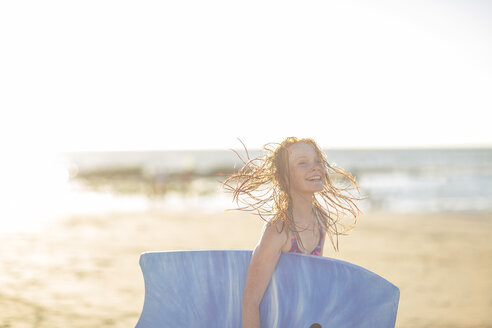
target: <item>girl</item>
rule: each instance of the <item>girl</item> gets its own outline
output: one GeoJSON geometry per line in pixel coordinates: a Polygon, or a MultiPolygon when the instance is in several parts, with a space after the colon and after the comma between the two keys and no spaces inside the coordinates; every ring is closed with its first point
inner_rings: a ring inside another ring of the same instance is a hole
{"type": "Polygon", "coordinates": [[[312,139],[298,139],[290,136],[274,149],[269,145],[265,146],[266,156],[250,159],[246,149],[248,160],[241,169],[228,177],[224,183],[225,189],[233,193],[235,202],[245,205],[237,209],[255,211],[266,223],[260,240],[253,252],[247,274],[242,303],[242,323],[244,328],[260,327],[259,305],[277,264],[281,253],[292,252],[322,256],[326,234],[329,238],[334,248],[338,252],[338,235],[352,229],[359,214],[359,210],[354,201],[362,199],[350,194],[352,186],[359,192],[355,179],[350,174],[326,161],[326,156],[312,139]],[[339,219],[346,214],[352,215],[355,221],[341,232],[338,232],[339,219]],[[341,186],[335,186],[333,179],[341,186]]]}

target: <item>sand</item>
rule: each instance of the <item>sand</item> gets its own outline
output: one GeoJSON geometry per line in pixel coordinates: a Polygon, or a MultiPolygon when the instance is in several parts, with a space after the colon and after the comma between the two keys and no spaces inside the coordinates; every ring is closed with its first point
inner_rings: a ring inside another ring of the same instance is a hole
{"type": "MultiPolygon", "coordinates": [[[[0,233],[0,327],[134,327],[138,319],[143,305],[144,285],[138,262],[141,253],[147,251],[194,249],[253,249],[261,232],[262,222],[248,213],[230,212],[165,211],[161,209],[135,213],[117,213],[66,218],[41,230],[28,233],[0,233]]],[[[399,287],[401,295],[396,327],[492,327],[492,215],[488,213],[415,214],[368,213],[361,216],[356,229],[348,235],[340,238],[340,252],[335,254],[328,242],[324,247],[325,256],[341,259],[364,267],[382,276],[399,287]]]]}

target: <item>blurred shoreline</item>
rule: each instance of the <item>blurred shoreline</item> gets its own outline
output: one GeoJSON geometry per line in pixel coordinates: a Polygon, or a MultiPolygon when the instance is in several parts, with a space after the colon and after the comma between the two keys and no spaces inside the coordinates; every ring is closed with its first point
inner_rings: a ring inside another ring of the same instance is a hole
{"type": "MultiPolygon", "coordinates": [[[[325,150],[329,163],[339,166],[350,172],[355,176],[360,188],[362,196],[368,196],[364,206],[368,209],[407,213],[422,212],[435,213],[445,211],[471,212],[492,211],[492,149],[487,148],[465,149],[395,149],[325,150]]],[[[137,194],[149,197],[162,197],[169,193],[188,195],[201,195],[208,196],[221,193],[220,182],[229,174],[242,166],[241,160],[231,151],[219,151],[159,151],[149,152],[67,153],[63,155],[71,182],[87,190],[109,192],[122,195],[137,194]]],[[[249,152],[251,158],[262,154],[259,150],[249,152]]],[[[239,155],[244,159],[248,158],[244,152],[238,151],[239,155]]]]}

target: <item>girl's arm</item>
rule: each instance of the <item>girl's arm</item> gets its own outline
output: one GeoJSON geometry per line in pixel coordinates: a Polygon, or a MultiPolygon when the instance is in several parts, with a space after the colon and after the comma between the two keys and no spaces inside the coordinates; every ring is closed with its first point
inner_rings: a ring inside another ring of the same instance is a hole
{"type": "Polygon", "coordinates": [[[275,225],[267,225],[257,246],[254,251],[250,262],[246,279],[242,303],[242,322],[243,328],[260,328],[260,323],[259,306],[279,259],[281,253],[282,247],[286,241],[287,236],[283,233],[277,231],[275,225]]]}

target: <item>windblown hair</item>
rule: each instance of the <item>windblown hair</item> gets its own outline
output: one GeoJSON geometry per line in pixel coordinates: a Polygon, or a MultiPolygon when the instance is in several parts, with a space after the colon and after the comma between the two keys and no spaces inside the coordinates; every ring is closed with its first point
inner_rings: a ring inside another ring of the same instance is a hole
{"type": "Polygon", "coordinates": [[[360,197],[359,188],[353,176],[341,168],[327,162],[326,157],[314,140],[309,138],[299,139],[291,136],[278,144],[271,143],[264,146],[265,155],[250,159],[248,152],[243,143],[247,159],[243,159],[239,153],[233,150],[243,163],[243,167],[237,171],[236,170],[222,183],[225,190],[232,193],[233,199],[239,207],[234,210],[253,211],[269,224],[273,224],[281,220],[282,226],[293,232],[302,248],[302,243],[292,215],[292,200],[289,191],[290,180],[289,155],[291,151],[289,147],[297,143],[305,143],[313,146],[324,168],[325,172],[323,179],[323,190],[316,193],[313,199],[313,207],[319,220],[330,239],[335,251],[338,251],[338,235],[344,235],[355,227],[360,212],[355,202],[364,199],[352,194],[354,188],[360,197]],[[353,222],[347,228],[339,221],[346,216],[353,216],[353,222]]]}

